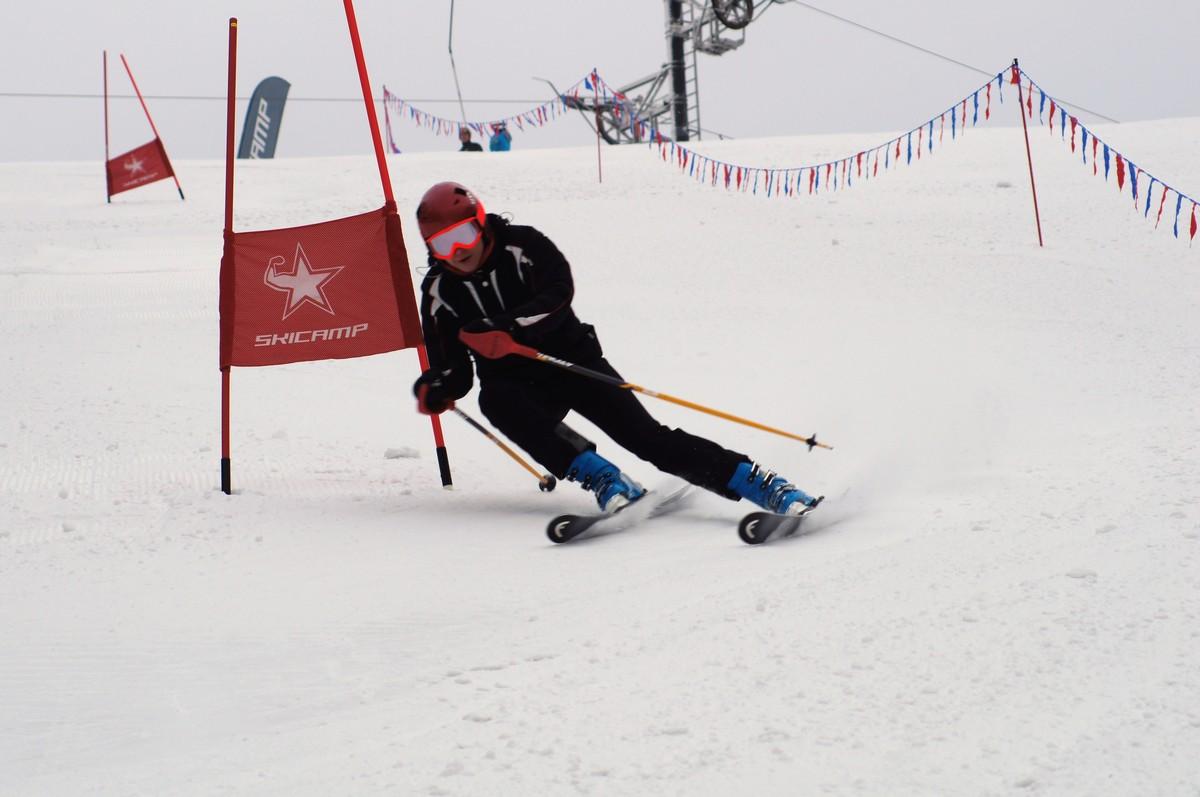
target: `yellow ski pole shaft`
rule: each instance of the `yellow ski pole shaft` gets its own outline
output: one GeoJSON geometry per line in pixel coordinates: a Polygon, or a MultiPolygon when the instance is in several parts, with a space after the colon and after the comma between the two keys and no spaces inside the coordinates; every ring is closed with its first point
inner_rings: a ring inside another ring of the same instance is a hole
{"type": "Polygon", "coordinates": [[[655,391],[630,383],[621,383],[617,386],[727,420],[791,439],[806,443],[810,448],[817,447],[832,450],[832,446],[817,441],[815,434],[806,437],[782,430],[751,420],[667,394],[655,391]]]}
{"type": "Polygon", "coordinates": [[[521,456],[489,430],[461,409],[454,407],[453,411],[461,418],[491,441],[538,480],[540,489],[545,492],[553,491],[557,482],[556,478],[550,474],[541,474],[535,469],[521,456]]]}
{"type": "Polygon", "coordinates": [[[545,362],[575,373],[594,379],[619,388],[637,392],[727,420],[805,443],[811,449],[817,447],[832,450],[833,446],[818,442],[815,434],[806,437],[788,432],[683,399],[654,391],[634,384],[624,382],[617,378],[549,355],[513,340],[510,334],[500,329],[477,333],[460,333],[460,339],[483,357],[494,359],[509,355],[516,355],[545,362]]]}
{"type": "Polygon", "coordinates": [[[637,392],[727,420],[805,443],[811,449],[815,447],[832,450],[833,446],[817,441],[815,433],[806,437],[775,428],[761,423],[680,398],[648,389],[631,383],[623,382],[609,375],[568,362],[517,344],[513,353],[521,354],[609,384],[621,388],[637,392]]]}

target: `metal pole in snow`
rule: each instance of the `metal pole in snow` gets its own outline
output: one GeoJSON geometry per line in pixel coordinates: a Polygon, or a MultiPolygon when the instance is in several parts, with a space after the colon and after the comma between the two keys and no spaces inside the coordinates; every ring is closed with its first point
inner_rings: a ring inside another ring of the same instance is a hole
{"type": "Polygon", "coordinates": [[[1012,67],[1012,82],[1015,82],[1018,88],[1018,108],[1022,121],[1023,126],[1033,201],[1039,243],[1040,247],[1044,246],[1036,190],[1027,125],[1025,104],[1021,84],[1018,60],[1014,57],[1012,67]]]}

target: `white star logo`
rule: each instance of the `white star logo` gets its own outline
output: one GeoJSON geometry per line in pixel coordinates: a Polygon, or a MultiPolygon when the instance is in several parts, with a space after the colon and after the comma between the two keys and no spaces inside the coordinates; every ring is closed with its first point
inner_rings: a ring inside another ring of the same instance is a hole
{"type": "Polygon", "coordinates": [[[297,244],[292,272],[287,274],[280,272],[280,268],[285,265],[285,257],[275,256],[271,258],[264,276],[264,284],[276,290],[288,293],[288,302],[282,318],[285,319],[306,302],[332,315],[336,314],[324,292],[324,285],[342,270],[344,266],[335,266],[317,269],[313,269],[301,245],[297,244]]]}
{"type": "Polygon", "coordinates": [[[132,157],[124,163],[123,166],[130,174],[132,176],[144,171],[145,171],[144,161],[136,157],[132,157]]]}

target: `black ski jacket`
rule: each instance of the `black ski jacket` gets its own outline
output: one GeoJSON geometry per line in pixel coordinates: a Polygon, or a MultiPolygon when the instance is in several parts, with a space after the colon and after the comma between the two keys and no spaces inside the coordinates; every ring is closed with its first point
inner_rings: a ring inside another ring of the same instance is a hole
{"type": "Polygon", "coordinates": [[[548,368],[516,355],[491,360],[478,356],[457,338],[462,326],[485,317],[503,329],[508,329],[517,342],[562,359],[582,364],[601,358],[603,353],[592,326],[579,320],[572,309],[573,281],[567,260],[550,239],[533,227],[511,224],[500,216],[488,213],[488,231],[495,238],[489,258],[471,275],[463,277],[449,271],[439,260],[429,257],[430,268],[421,285],[421,319],[431,370],[445,373],[444,381],[453,399],[467,395],[473,384],[472,357],[481,383],[491,376],[530,366],[548,368]]]}

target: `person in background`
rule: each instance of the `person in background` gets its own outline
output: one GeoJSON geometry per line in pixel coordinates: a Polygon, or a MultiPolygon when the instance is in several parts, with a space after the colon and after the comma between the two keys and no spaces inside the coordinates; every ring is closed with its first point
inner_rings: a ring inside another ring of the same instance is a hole
{"type": "Polygon", "coordinates": [[[489,141],[489,150],[494,152],[503,151],[509,151],[511,148],[511,136],[507,129],[505,122],[501,121],[492,125],[492,134],[489,141]]]}
{"type": "Polygon", "coordinates": [[[596,446],[562,422],[572,409],[599,427],[620,446],[663,470],[734,501],[743,498],[779,514],[799,514],[820,502],[773,471],[752,462],[749,457],[677,428],[667,428],[649,414],[632,392],[516,355],[501,356],[487,343],[498,332],[516,342],[619,379],[618,373],[606,360],[593,327],[579,319],[572,308],[574,286],[569,262],[550,239],[534,227],[514,224],[500,215],[488,214],[476,196],[459,183],[445,182],[432,186],[422,198],[415,213],[431,266],[421,286],[421,317],[430,366],[412,387],[421,413],[438,414],[449,409],[472,389],[477,372],[480,387],[479,406],[491,423],[557,477],[576,482],[593,493],[600,508],[608,513],[639,499],[646,491],[596,450],[596,446]]]}
{"type": "Polygon", "coordinates": [[[470,129],[465,126],[460,126],[459,131],[459,139],[461,143],[459,152],[482,152],[482,146],[472,140],[472,135],[470,129]]]}

